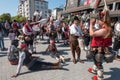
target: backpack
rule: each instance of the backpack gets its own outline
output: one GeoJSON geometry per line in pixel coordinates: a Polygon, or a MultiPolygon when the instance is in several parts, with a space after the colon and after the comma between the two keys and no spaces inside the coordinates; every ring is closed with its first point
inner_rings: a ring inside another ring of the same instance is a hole
{"type": "Polygon", "coordinates": [[[120,37],[120,23],[116,23],[115,25],[114,32],[116,37],[120,37]]]}

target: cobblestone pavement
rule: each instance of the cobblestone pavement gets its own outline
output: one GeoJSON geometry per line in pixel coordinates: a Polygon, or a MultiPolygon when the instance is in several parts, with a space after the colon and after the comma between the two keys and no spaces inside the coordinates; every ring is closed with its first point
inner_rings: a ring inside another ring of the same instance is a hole
{"type": "MultiPolygon", "coordinates": [[[[82,50],[81,59],[83,59],[85,63],[83,64],[80,63],[74,64],[70,61],[67,61],[66,64],[69,64],[64,66],[63,65],[64,70],[45,70],[41,71],[31,72],[28,70],[27,69],[27,68],[23,66],[21,70],[21,74],[16,78],[11,78],[12,75],[15,74],[17,66],[13,65],[9,65],[11,64],[9,63],[6,55],[6,51],[2,52],[0,52],[0,80],[93,80],[90,78],[94,75],[89,73],[88,73],[87,69],[93,65],[93,62],[91,61],[87,61],[85,57],[85,52],[83,51],[82,50]]],[[[104,68],[105,80],[120,80],[120,63],[119,61],[114,61],[113,63],[105,64],[107,63],[102,64],[104,65],[104,68]]],[[[35,54],[33,55],[38,56],[42,59],[44,59],[43,61],[53,62],[57,62],[48,55],[42,52],[46,51],[45,50],[47,46],[45,39],[44,41],[39,41],[39,44],[37,46],[37,52],[40,54],[35,54]]],[[[61,51],[65,58],[71,58],[71,54],[70,49],[69,47],[62,46],[62,43],[57,43],[57,47],[59,51],[61,51]]],[[[11,42],[7,39],[5,39],[5,46],[8,47],[10,43],[11,42]]]]}

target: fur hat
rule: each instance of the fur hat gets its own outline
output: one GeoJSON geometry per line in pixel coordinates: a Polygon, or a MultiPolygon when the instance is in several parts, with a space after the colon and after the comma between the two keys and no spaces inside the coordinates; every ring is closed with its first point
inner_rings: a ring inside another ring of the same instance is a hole
{"type": "Polygon", "coordinates": [[[19,40],[16,39],[12,41],[11,44],[11,45],[15,45],[18,46],[19,44],[19,40]]]}
{"type": "Polygon", "coordinates": [[[74,16],[74,20],[78,20],[79,22],[79,18],[76,16],[74,16]]]}

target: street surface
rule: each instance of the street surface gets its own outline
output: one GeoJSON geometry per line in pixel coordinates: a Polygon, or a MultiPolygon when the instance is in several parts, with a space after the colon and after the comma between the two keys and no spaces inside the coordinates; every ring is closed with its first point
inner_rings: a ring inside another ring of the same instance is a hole
{"type": "MultiPolygon", "coordinates": [[[[70,59],[70,61],[66,61],[66,65],[63,66],[64,69],[62,70],[45,70],[41,71],[31,72],[24,66],[22,68],[20,73],[22,73],[16,78],[12,78],[10,77],[16,73],[16,71],[17,66],[16,65],[12,65],[8,62],[6,51],[0,52],[0,80],[93,80],[90,78],[94,75],[90,73],[86,70],[90,67],[92,67],[93,63],[92,61],[87,61],[85,55],[85,53],[82,49],[81,55],[81,59],[84,60],[84,64],[79,63],[75,64],[72,63],[70,59]]],[[[105,80],[120,80],[120,63],[119,61],[115,61],[112,63],[108,63],[110,64],[105,63],[103,64],[104,68],[105,80]]],[[[39,42],[37,46],[37,50],[38,54],[34,54],[35,56],[39,56],[41,59],[41,60],[49,62],[57,62],[47,54],[44,53],[45,49],[46,49],[48,44],[45,43],[48,41],[44,40],[40,41],[39,39],[39,42]]],[[[70,47],[67,46],[63,46],[63,43],[57,43],[57,45],[58,51],[59,51],[63,54],[65,58],[71,58],[71,56],[70,47]]],[[[5,39],[5,47],[8,48],[10,44],[10,43],[9,39],[5,39]]]]}

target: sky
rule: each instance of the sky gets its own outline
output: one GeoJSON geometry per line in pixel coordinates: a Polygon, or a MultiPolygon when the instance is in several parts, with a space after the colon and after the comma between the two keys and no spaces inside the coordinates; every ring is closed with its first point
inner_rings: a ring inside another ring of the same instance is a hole
{"type": "MultiPolygon", "coordinates": [[[[0,0],[0,15],[4,13],[9,13],[13,16],[15,16],[17,13],[17,9],[19,2],[19,0],[0,0]]],[[[52,9],[58,7],[63,4],[65,4],[65,0],[45,0],[48,1],[48,5],[49,9],[52,9]]]]}

